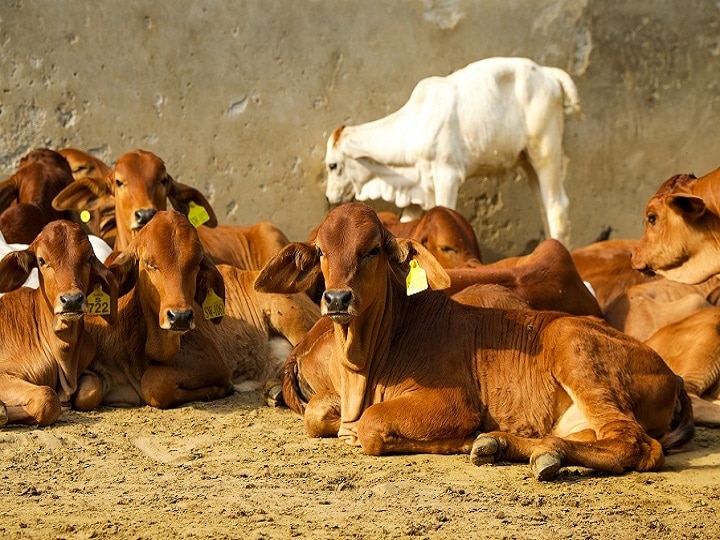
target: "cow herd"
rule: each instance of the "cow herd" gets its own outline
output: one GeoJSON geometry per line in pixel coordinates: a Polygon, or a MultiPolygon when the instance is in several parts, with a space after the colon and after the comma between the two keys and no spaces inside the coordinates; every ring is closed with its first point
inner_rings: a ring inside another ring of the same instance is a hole
{"type": "Polygon", "coordinates": [[[659,470],[666,454],[691,440],[696,424],[720,427],[720,314],[718,310],[720,211],[715,193],[718,172],[699,178],[681,174],[665,182],[647,205],[645,234],[641,240],[608,240],[570,251],[558,240],[546,239],[531,253],[485,265],[472,227],[456,211],[437,205],[409,224],[357,201],[335,206],[304,242],[292,242],[269,221],[243,226],[219,224],[208,200],[197,190],[174,180],[158,155],[138,149],[119,156],[112,167],[81,149],[33,149],[0,187],[0,230],[8,247],[0,265],[0,423],[47,426],[55,422],[66,408],[88,411],[102,405],[172,407],[193,401],[220,399],[238,391],[262,389],[267,403],[283,403],[302,416],[311,437],[340,437],[371,455],[395,453],[468,453],[473,464],[525,461],[539,480],[551,480],[562,466],[575,465],[612,473],[659,470]]]}

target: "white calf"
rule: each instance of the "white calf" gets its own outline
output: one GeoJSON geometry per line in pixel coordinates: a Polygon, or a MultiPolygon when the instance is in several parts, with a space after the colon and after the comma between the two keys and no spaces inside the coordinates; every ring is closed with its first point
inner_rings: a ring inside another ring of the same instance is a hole
{"type": "Polygon", "coordinates": [[[580,110],[577,90],[570,76],[561,69],[541,66],[525,58],[490,58],[470,64],[446,77],[430,77],[420,81],[403,107],[384,118],[364,124],[337,128],[328,140],[325,162],[328,172],[326,195],[331,204],[346,202],[355,197],[362,200],[383,198],[401,208],[416,204],[425,209],[440,205],[456,209],[459,187],[467,177],[485,175],[508,170],[520,165],[526,170],[532,188],[544,210],[544,224],[548,236],[569,244],[568,198],[564,189],[565,164],[562,144],[565,115],[580,110]]]}

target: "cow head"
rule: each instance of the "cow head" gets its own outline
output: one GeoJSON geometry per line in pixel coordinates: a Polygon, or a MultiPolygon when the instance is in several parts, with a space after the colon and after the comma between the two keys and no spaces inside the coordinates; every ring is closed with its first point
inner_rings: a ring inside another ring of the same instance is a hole
{"type": "Polygon", "coordinates": [[[167,172],[163,161],[153,153],[138,149],[121,156],[102,184],[91,178],[84,178],[76,181],[57,196],[53,202],[54,208],[82,210],[95,208],[102,197],[110,195],[114,198],[115,214],[117,233],[116,248],[121,250],[126,247],[142,227],[146,225],[156,212],[166,209],[168,199],[175,209],[188,216],[192,203],[204,208],[210,219],[204,224],[211,227],[217,226],[217,219],[209,203],[197,189],[175,181],[167,172]]]}
{"type": "Polygon", "coordinates": [[[477,239],[471,224],[457,212],[448,208],[440,206],[435,206],[427,211],[419,221],[413,232],[413,237],[420,241],[423,246],[434,255],[443,268],[458,268],[464,266],[471,261],[477,263],[481,262],[481,254],[477,239]]]}
{"type": "Polygon", "coordinates": [[[384,302],[390,279],[402,283],[403,288],[409,269],[410,261],[415,260],[425,270],[430,288],[439,289],[448,287],[450,283],[448,275],[435,259],[419,242],[409,239],[395,239],[380,222],[374,210],[363,203],[349,203],[340,206],[330,212],[318,229],[313,243],[293,243],[288,245],[263,268],[255,282],[255,288],[260,291],[288,293],[306,290],[314,281],[320,271],[327,286],[321,301],[321,312],[337,323],[346,324],[377,302],[384,302]]]}
{"type": "MultiPolygon", "coordinates": [[[[224,300],[225,291],[223,278],[201,245],[196,230],[185,216],[175,211],[159,211],[137,235],[122,253],[113,253],[109,268],[117,277],[122,294],[135,287],[150,325],[178,336],[194,328],[196,316],[194,301],[202,305],[212,290],[218,297],[224,300]]],[[[221,317],[211,319],[217,323],[221,322],[221,317]]]]}
{"type": "Polygon", "coordinates": [[[104,316],[109,322],[113,322],[116,317],[118,288],[115,277],[96,257],[86,234],[79,225],[63,220],[58,220],[47,224],[26,250],[8,253],[0,262],[0,292],[10,291],[22,286],[33,268],[38,268],[39,293],[55,319],[55,327],[56,331],[79,319],[88,312],[88,295],[99,287],[107,297],[108,310],[103,310],[104,316]]]}
{"type": "Polygon", "coordinates": [[[343,148],[343,135],[345,131],[345,125],[334,130],[327,143],[325,162],[327,174],[326,197],[329,203],[333,205],[351,201],[362,188],[362,185],[372,177],[371,172],[355,160],[347,156],[343,148]]]}
{"type": "Polygon", "coordinates": [[[696,284],[720,272],[720,217],[706,205],[713,199],[705,194],[704,186],[711,175],[715,174],[720,183],[720,169],[698,180],[692,175],[676,175],[664,182],[653,197],[648,201],[645,212],[645,229],[642,237],[633,250],[632,257],[633,268],[644,273],[656,273],[669,279],[685,283],[696,284]]]}

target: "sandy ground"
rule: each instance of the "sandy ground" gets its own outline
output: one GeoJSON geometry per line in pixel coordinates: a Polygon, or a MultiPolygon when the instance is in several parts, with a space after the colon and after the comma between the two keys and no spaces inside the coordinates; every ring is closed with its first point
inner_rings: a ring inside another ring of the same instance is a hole
{"type": "Polygon", "coordinates": [[[544,484],[533,479],[526,464],[473,466],[466,456],[405,455],[378,458],[368,456],[336,439],[308,439],[300,418],[287,409],[265,408],[258,393],[250,392],[211,403],[194,403],[174,410],[104,408],[91,413],[65,412],[51,428],[6,427],[0,433],[0,538],[74,539],[79,538],[167,539],[176,538],[469,538],[720,538],[720,432],[701,428],[686,451],[669,456],[662,472],[609,476],[578,468],[563,469],[555,481],[544,484]]]}

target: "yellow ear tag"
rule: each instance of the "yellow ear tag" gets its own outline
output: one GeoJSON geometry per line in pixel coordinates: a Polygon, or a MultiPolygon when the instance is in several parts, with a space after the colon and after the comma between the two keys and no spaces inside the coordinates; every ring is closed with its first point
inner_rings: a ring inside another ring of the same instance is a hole
{"type": "Polygon", "coordinates": [[[410,269],[406,279],[407,295],[409,296],[425,290],[429,287],[425,270],[420,267],[417,261],[413,259],[410,262],[410,269]]]}
{"type": "Polygon", "coordinates": [[[189,203],[189,207],[188,218],[192,225],[197,228],[206,222],[210,220],[210,216],[204,207],[197,204],[191,201],[189,203]]]}
{"type": "Polygon", "coordinates": [[[93,291],[87,296],[88,311],[88,315],[111,315],[110,302],[110,296],[104,292],[100,284],[96,284],[93,291]]]}
{"type": "Polygon", "coordinates": [[[83,223],[87,223],[90,221],[91,217],[91,213],[87,210],[82,210],[80,213],[80,219],[83,223]]]}
{"type": "Polygon", "coordinates": [[[221,317],[225,315],[224,301],[216,294],[211,287],[208,292],[207,296],[202,305],[204,314],[206,319],[211,319],[221,317]]]}

